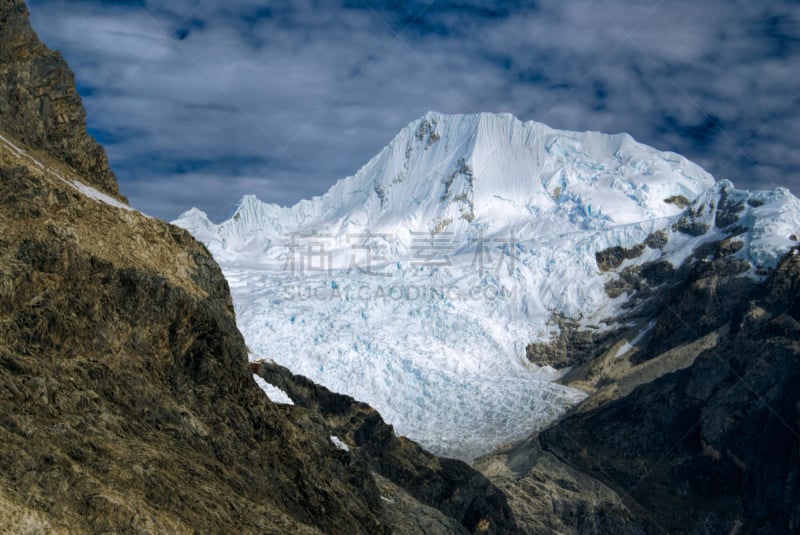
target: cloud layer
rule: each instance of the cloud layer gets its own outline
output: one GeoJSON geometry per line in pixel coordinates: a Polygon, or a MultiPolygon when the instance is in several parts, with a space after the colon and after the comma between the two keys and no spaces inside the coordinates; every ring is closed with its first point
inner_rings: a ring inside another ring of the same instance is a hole
{"type": "Polygon", "coordinates": [[[631,133],[638,141],[686,155],[720,178],[730,178],[740,188],[770,188],[781,185],[800,193],[800,8],[797,2],[597,0],[524,2],[349,0],[343,2],[227,0],[116,1],[104,0],[28,0],[34,26],[49,47],[60,49],[74,70],[86,106],[91,132],[105,145],[123,192],[143,211],[169,220],[194,205],[220,221],[243,193],[255,193],[263,200],[287,204],[324,192],[338,179],[354,173],[404,126],[429,110],[456,113],[508,111],[525,120],[538,120],[557,128],[631,133]]]}

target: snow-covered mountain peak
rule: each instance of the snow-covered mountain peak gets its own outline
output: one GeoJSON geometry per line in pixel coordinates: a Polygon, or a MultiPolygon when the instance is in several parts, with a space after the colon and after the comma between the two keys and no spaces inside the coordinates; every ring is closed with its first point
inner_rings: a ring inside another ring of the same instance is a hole
{"type": "Polygon", "coordinates": [[[385,149],[354,176],[344,180],[356,182],[355,190],[369,195],[362,198],[370,222],[394,221],[398,218],[385,215],[399,211],[408,216],[410,202],[416,204],[415,222],[435,228],[463,229],[473,222],[491,225],[515,223],[537,215],[559,213],[575,225],[590,228],[676,214],[678,209],[663,200],[675,194],[692,199],[714,182],[705,171],[678,155],[660,152],[636,142],[626,134],[608,135],[595,132],[573,132],[559,131],[532,121],[524,123],[509,114],[444,115],[430,112],[405,128],[385,149]]]}
{"type": "MultiPolygon", "coordinates": [[[[233,243],[225,234],[262,233],[278,235],[314,227],[321,232],[339,233],[367,229],[376,233],[395,232],[400,228],[413,232],[450,232],[465,233],[474,228],[493,233],[524,225],[532,232],[546,233],[555,228],[572,231],[605,228],[679,214],[681,207],[665,201],[674,196],[691,200],[713,184],[713,177],[683,157],[639,144],[626,134],[608,135],[595,132],[571,132],[555,130],[533,121],[523,123],[509,114],[447,115],[429,112],[403,129],[385,148],[354,175],[340,180],[325,194],[287,208],[260,202],[251,195],[243,197],[223,226],[222,238],[228,244],[233,243]]],[[[197,219],[197,214],[183,214],[178,220],[197,219]]]]}
{"type": "Polygon", "coordinates": [[[367,401],[381,411],[398,430],[439,453],[470,458],[549,422],[583,394],[554,383],[560,372],[527,361],[526,344],[550,341],[559,330],[554,317],[576,322],[581,329],[612,329],[628,297],[625,285],[616,284],[621,271],[664,262],[678,268],[717,241],[729,240],[728,251],[742,262],[742,276],[757,276],[770,268],[800,235],[800,201],[786,190],[751,192],[736,190],[729,181],[716,182],[707,172],[679,155],[640,144],[626,134],[559,131],[537,122],[522,122],[507,114],[446,115],[431,112],[411,123],[354,175],[340,180],[323,195],[286,207],[264,203],[252,196],[243,197],[227,220],[216,226],[201,211],[188,211],[176,222],[208,245],[230,282],[240,327],[256,357],[270,358],[333,389],[367,401]]]}

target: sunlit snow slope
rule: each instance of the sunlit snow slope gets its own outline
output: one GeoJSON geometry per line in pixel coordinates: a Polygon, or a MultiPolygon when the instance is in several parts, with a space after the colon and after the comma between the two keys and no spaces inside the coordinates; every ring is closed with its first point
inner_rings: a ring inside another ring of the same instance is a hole
{"type": "MultiPolygon", "coordinates": [[[[535,122],[522,123],[508,114],[449,115],[429,113],[402,130],[392,142],[355,175],[341,180],[324,195],[286,208],[245,196],[229,219],[218,225],[194,208],[175,221],[205,243],[221,265],[231,285],[239,324],[255,358],[269,358],[332,389],[371,403],[399,431],[437,453],[470,459],[546,424],[583,397],[580,392],[554,383],[558,372],[530,364],[524,356],[527,342],[550,339],[554,313],[578,320],[589,328],[607,328],[625,295],[610,300],[603,288],[608,278],[596,267],[595,252],[613,246],[639,245],[653,230],[670,229],[685,210],[677,200],[715,203],[723,190],[728,197],[755,195],[759,202],[748,204],[746,246],[738,253],[768,268],[790,244],[789,235],[800,221],[797,199],[784,190],[754,194],[735,190],[728,181],[716,183],[708,173],[683,157],[637,143],[628,135],[557,131],[535,122]]],[[[676,235],[663,250],[648,250],[636,263],[664,255],[678,265],[694,242],[714,237],[676,235]]]]}

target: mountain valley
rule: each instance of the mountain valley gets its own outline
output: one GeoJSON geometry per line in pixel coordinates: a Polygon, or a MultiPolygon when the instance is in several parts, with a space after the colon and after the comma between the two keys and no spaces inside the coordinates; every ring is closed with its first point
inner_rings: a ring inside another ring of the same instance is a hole
{"type": "Polygon", "coordinates": [[[795,533],[800,527],[800,201],[785,188],[746,192],[679,155],[640,144],[628,135],[564,131],[504,114],[449,115],[431,111],[408,125],[374,158],[321,196],[285,208],[245,195],[222,223],[193,208],[170,224],[134,210],[120,191],[104,150],[86,131],[86,115],[66,61],[38,40],[22,0],[0,0],[0,533],[156,533],[505,534],[795,533]]]}

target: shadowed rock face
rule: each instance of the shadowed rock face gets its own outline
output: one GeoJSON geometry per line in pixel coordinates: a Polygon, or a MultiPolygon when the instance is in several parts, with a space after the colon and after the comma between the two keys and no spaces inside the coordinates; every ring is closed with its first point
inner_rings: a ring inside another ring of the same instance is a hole
{"type": "Polygon", "coordinates": [[[800,529],[800,379],[800,309],[797,305],[800,285],[800,259],[789,254],[768,280],[750,295],[744,294],[734,313],[730,334],[698,356],[692,365],[636,388],[630,395],[590,411],[578,413],[539,435],[543,447],[566,463],[597,478],[618,491],[628,506],[666,531],[726,533],[738,530],[748,533],[790,533],[800,529]]]}
{"type": "Polygon", "coordinates": [[[236,531],[278,533],[371,533],[389,530],[382,521],[377,487],[366,469],[336,455],[331,443],[298,427],[269,402],[253,382],[246,363],[246,349],[235,325],[227,284],[209,254],[184,231],[155,220],[92,201],[65,184],[25,166],[11,166],[5,151],[0,162],[0,441],[0,498],[14,506],[0,509],[0,525],[51,532],[159,532],[164,533],[236,531]],[[15,509],[23,511],[10,518],[3,515],[15,509]]]}
{"type": "MultiPolygon", "coordinates": [[[[247,364],[247,350],[236,326],[228,285],[207,250],[184,231],[160,221],[87,197],[69,183],[74,179],[111,193],[118,191],[101,151],[82,130],[83,111],[63,61],[40,44],[27,24],[25,7],[19,2],[0,0],[0,102],[4,134],[18,149],[0,141],[0,493],[0,527],[14,533],[322,533],[343,534],[407,532],[410,525],[463,529],[448,512],[424,505],[385,479],[377,483],[370,464],[335,447],[324,419],[308,408],[276,406],[255,384],[247,364]],[[387,510],[382,492],[397,496],[395,509],[387,510]],[[57,117],[39,107],[45,101],[60,109],[57,117]]],[[[514,528],[501,494],[489,484],[467,492],[476,499],[499,496],[495,516],[514,528]]],[[[406,476],[423,488],[431,473],[411,467],[406,476]]],[[[436,478],[457,496],[462,479],[436,478]]]]}
{"type": "Polygon", "coordinates": [[[800,526],[800,366],[800,250],[790,251],[764,283],[737,276],[741,269],[731,268],[729,251],[737,249],[735,240],[712,242],[695,252],[697,257],[711,258],[675,272],[651,302],[635,311],[651,322],[644,339],[620,358],[618,343],[598,349],[591,359],[568,373],[562,381],[585,389],[591,394],[572,414],[523,443],[478,461],[478,465],[505,493],[521,527],[535,533],[796,533],[800,526]]]}
{"type": "Polygon", "coordinates": [[[75,86],[74,77],[61,55],[46,48],[39,40],[28,21],[28,11],[22,0],[0,0],[0,127],[20,141],[70,165],[83,176],[85,181],[100,190],[121,199],[114,175],[109,167],[105,151],[87,134],[85,126],[85,112],[75,86]]]}
{"type": "Polygon", "coordinates": [[[421,503],[439,510],[447,516],[455,519],[466,532],[506,534],[519,533],[502,493],[483,476],[462,461],[434,457],[410,440],[395,435],[392,427],[384,422],[379,413],[366,404],[358,402],[348,396],[334,393],[302,376],[294,375],[285,368],[273,363],[262,363],[254,366],[254,370],[267,381],[283,389],[292,399],[294,403],[321,415],[333,435],[346,440],[355,458],[375,472],[395,484],[421,503]]]}

